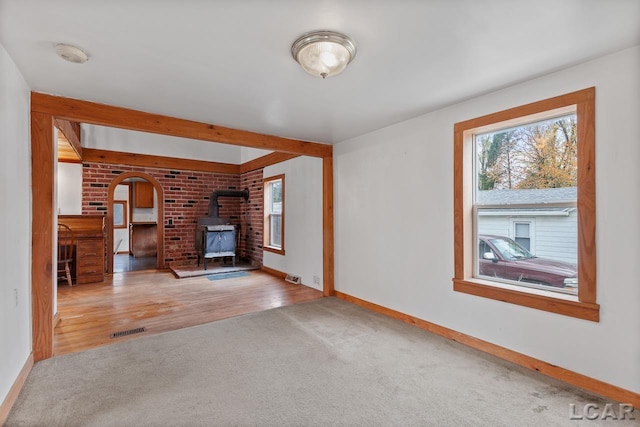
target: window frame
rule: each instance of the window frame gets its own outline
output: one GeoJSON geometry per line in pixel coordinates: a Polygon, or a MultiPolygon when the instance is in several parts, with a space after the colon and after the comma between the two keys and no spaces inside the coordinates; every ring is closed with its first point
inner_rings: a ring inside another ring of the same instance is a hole
{"type": "Polygon", "coordinates": [[[113,225],[114,229],[123,229],[128,228],[128,219],[127,200],[115,200],[113,203],[114,219],[114,223],[113,225]],[[116,210],[116,205],[121,205],[122,215],[122,223],[115,222],[117,217],[116,210]]]}
{"type": "Polygon", "coordinates": [[[263,225],[263,250],[282,255],[285,255],[285,174],[280,174],[263,179],[263,187],[264,195],[263,212],[264,216],[263,225]],[[281,243],[280,247],[271,246],[271,184],[280,180],[282,188],[281,219],[281,243]]]}
{"type": "Polygon", "coordinates": [[[599,322],[599,306],[596,302],[596,252],[595,157],[595,87],[585,89],[456,123],[454,127],[454,268],[453,287],[455,291],[582,319],[599,322]],[[578,274],[579,280],[577,296],[495,282],[474,277],[474,247],[478,244],[474,241],[473,186],[474,161],[473,135],[491,129],[518,125],[535,121],[538,117],[545,118],[556,110],[571,109],[575,109],[577,117],[578,148],[577,153],[578,175],[577,179],[578,235],[578,274]]]}
{"type": "Polygon", "coordinates": [[[520,244],[531,253],[536,254],[535,223],[535,218],[527,217],[518,218],[510,218],[510,237],[515,241],[520,244]],[[521,238],[526,238],[523,236],[517,236],[517,224],[526,224],[528,227],[528,236],[525,237],[529,240],[529,246],[528,248],[521,243],[516,239],[521,238]]]}

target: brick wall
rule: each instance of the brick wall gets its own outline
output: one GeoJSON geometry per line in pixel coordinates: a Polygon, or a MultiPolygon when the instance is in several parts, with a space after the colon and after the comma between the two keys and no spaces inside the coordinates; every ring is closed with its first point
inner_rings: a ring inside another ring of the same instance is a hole
{"type": "Polygon", "coordinates": [[[264,207],[263,200],[263,168],[259,170],[248,172],[241,175],[241,184],[242,188],[248,188],[250,193],[249,202],[241,207],[241,212],[247,223],[248,232],[246,236],[246,251],[251,260],[257,265],[262,265],[263,251],[263,232],[264,218],[263,211],[264,207]]]}
{"type": "Polygon", "coordinates": [[[134,167],[129,166],[86,163],[83,166],[83,183],[82,214],[91,215],[106,215],[109,184],[122,172],[139,172],[149,175],[159,182],[164,192],[164,217],[161,222],[165,228],[164,245],[165,266],[191,265],[196,263],[197,255],[195,248],[195,231],[197,219],[208,215],[209,197],[212,192],[219,189],[240,190],[246,187],[250,189],[250,202],[246,204],[242,198],[219,197],[219,214],[221,218],[230,218],[232,224],[239,226],[241,237],[237,253],[240,257],[247,258],[256,265],[262,265],[262,224],[259,220],[259,229],[253,218],[258,214],[262,218],[262,170],[242,175],[187,171],[176,171],[167,169],[134,167]],[[259,208],[260,212],[254,212],[253,208],[259,208]],[[253,207],[247,210],[249,204],[253,207]],[[259,247],[255,242],[259,240],[259,247]]]}

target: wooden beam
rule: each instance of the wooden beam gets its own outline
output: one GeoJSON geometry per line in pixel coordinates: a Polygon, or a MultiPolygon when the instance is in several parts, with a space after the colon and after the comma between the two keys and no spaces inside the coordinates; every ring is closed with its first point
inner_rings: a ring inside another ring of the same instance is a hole
{"type": "Polygon", "coordinates": [[[239,173],[244,173],[252,171],[259,169],[288,160],[295,158],[300,156],[297,154],[286,153],[280,152],[274,152],[244,163],[240,165],[239,173]]]}
{"type": "Polygon", "coordinates": [[[335,295],[334,282],[334,212],[333,165],[333,157],[324,157],[323,160],[323,292],[324,296],[331,296],[335,295]]]}
{"type": "Polygon", "coordinates": [[[58,159],[58,163],[68,163],[77,164],[81,164],[83,163],[82,160],[78,159],[59,158],[58,159]]]}
{"type": "Polygon", "coordinates": [[[81,145],[81,135],[80,124],[76,122],[72,122],[68,120],[56,119],[55,121],[55,125],[64,135],[72,148],[80,159],[84,158],[83,157],[83,149],[81,145]]]}
{"type": "Polygon", "coordinates": [[[332,145],[313,142],[309,142],[268,135],[166,116],[85,101],[32,92],[31,99],[31,110],[48,114],[60,119],[84,123],[159,134],[213,142],[271,150],[316,157],[323,157],[330,156],[332,152],[332,145]]]}
{"type": "Polygon", "coordinates": [[[54,149],[55,145],[53,133],[54,120],[50,114],[35,112],[31,112],[32,190],[32,268],[31,272],[32,290],[32,341],[34,361],[39,361],[51,357],[53,350],[53,293],[54,279],[53,272],[58,270],[53,258],[55,206],[54,193],[54,149]]]}
{"type": "Polygon", "coordinates": [[[210,162],[204,161],[142,154],[130,153],[106,150],[84,148],[83,162],[103,163],[145,167],[163,168],[175,170],[184,170],[236,174],[240,174],[240,165],[225,163],[210,162]]]}

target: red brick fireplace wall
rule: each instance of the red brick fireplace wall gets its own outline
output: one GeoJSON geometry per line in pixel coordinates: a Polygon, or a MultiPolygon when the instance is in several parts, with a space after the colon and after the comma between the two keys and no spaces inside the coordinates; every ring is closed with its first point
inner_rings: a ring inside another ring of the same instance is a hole
{"type": "Polygon", "coordinates": [[[231,218],[231,223],[240,227],[241,239],[237,252],[240,257],[246,258],[256,265],[262,265],[262,209],[262,170],[250,172],[241,175],[138,167],[90,163],[83,163],[83,182],[82,215],[106,215],[108,199],[108,186],[120,174],[126,172],[139,172],[149,175],[159,182],[164,192],[164,218],[158,221],[164,228],[164,256],[165,267],[171,266],[192,265],[196,264],[195,233],[197,219],[208,215],[209,197],[214,190],[239,190],[250,188],[250,198],[247,203],[241,198],[220,197],[220,218],[231,218]]]}
{"type": "Polygon", "coordinates": [[[241,215],[246,219],[248,233],[246,236],[246,249],[248,257],[258,265],[262,265],[263,253],[263,238],[264,216],[263,212],[264,208],[263,199],[264,195],[263,188],[263,169],[253,171],[241,174],[241,187],[249,189],[250,196],[248,203],[241,205],[241,215]]]}

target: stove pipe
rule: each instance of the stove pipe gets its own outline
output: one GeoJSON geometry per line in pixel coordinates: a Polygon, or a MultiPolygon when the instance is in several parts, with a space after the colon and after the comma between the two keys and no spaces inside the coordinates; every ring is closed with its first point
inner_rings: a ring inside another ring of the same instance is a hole
{"type": "Polygon", "coordinates": [[[209,204],[209,209],[208,216],[212,218],[219,218],[219,210],[220,206],[218,203],[218,197],[243,197],[246,202],[249,198],[249,191],[247,187],[243,190],[217,190],[213,191],[210,197],[209,204]]]}

